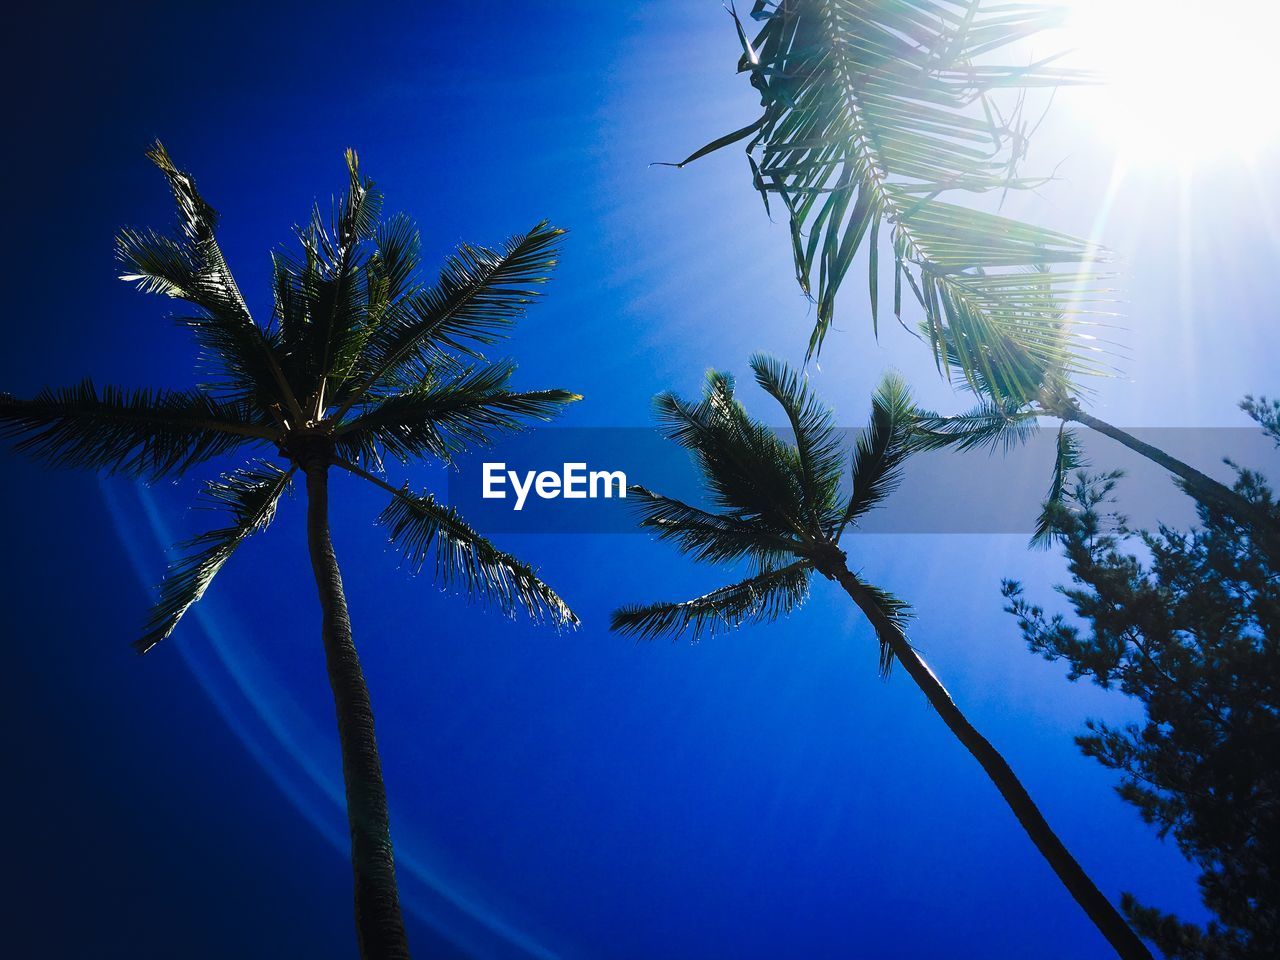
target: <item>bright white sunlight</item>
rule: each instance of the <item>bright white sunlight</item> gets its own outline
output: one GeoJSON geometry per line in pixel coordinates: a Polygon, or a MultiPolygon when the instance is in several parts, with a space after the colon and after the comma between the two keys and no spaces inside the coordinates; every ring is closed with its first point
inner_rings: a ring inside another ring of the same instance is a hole
{"type": "Polygon", "coordinates": [[[1254,154],[1280,131],[1280,115],[1267,100],[1274,90],[1275,39],[1280,33],[1280,6],[1270,0],[1075,0],[1071,5],[1069,30],[1074,62],[1104,74],[1106,95],[1089,98],[1090,115],[1118,141],[1125,159],[1135,162],[1166,162],[1184,166],[1206,159],[1254,154]]]}

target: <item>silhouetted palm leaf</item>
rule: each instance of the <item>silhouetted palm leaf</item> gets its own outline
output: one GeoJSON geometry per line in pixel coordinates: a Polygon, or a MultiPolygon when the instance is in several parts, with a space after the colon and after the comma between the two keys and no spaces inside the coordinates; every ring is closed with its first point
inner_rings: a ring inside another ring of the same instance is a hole
{"type": "Polygon", "coordinates": [[[840,485],[844,462],[840,435],[830,411],[810,394],[800,376],[776,359],[758,354],[749,360],[758,384],[781,405],[789,420],[795,440],[805,496],[810,503],[828,503],[836,494],[840,485]]]}
{"type": "Polygon", "coordinates": [[[881,503],[900,483],[902,466],[911,452],[910,435],[914,407],[905,383],[900,377],[891,374],[885,376],[873,397],[870,423],[857,439],[852,468],[852,492],[835,533],[837,538],[845,527],[881,503]]]}
{"type": "Polygon", "coordinates": [[[1048,548],[1059,535],[1055,520],[1056,513],[1064,508],[1067,479],[1071,472],[1085,467],[1087,463],[1082,455],[1077,437],[1064,423],[1059,428],[1056,439],[1054,464],[1050,486],[1031,539],[1032,547],[1048,548]]]}
{"type": "Polygon", "coordinates": [[[465,244],[448,259],[436,285],[407,294],[394,310],[387,311],[370,337],[360,361],[362,391],[375,390],[381,382],[419,379],[433,368],[444,348],[474,354],[474,345],[494,344],[539,296],[558,260],[560,238],[566,232],[543,221],[526,234],[511,237],[501,251],[465,244]]]}
{"type": "Polygon", "coordinates": [[[810,526],[810,518],[802,511],[807,504],[803,489],[803,476],[798,449],[782,442],[772,430],[751,420],[734,396],[734,378],[715,371],[708,372],[702,401],[693,405],[672,394],[660,394],[655,400],[655,410],[667,436],[692,452],[717,505],[754,522],[761,522],[774,529],[795,534],[810,526]]]}
{"type": "Polygon", "coordinates": [[[377,464],[385,452],[403,462],[428,456],[447,461],[463,450],[492,443],[501,434],[518,430],[531,420],[549,421],[567,404],[582,398],[563,389],[521,392],[506,389],[514,372],[513,363],[503,362],[463,369],[442,379],[430,379],[406,390],[376,400],[335,430],[339,453],[349,459],[364,457],[377,464]]]}
{"type": "Polygon", "coordinates": [[[535,620],[545,620],[557,626],[577,626],[578,618],[552,589],[540,580],[531,566],[497,549],[491,542],[468,525],[453,508],[437,503],[433,496],[415,494],[403,489],[394,493],[391,501],[378,519],[388,527],[391,542],[397,545],[405,558],[415,570],[421,569],[428,557],[434,557],[435,578],[443,585],[461,587],[466,594],[494,604],[510,617],[521,607],[535,620]]]}
{"type": "Polygon", "coordinates": [[[638,515],[640,526],[655,532],[659,539],[673,541],[682,552],[690,553],[697,561],[726,562],[749,557],[763,563],[774,563],[780,558],[793,554],[801,545],[798,541],[771,531],[747,516],[735,513],[715,514],[637,486],[628,489],[628,498],[638,515]]]}
{"type": "Polygon", "coordinates": [[[197,313],[179,319],[192,329],[204,352],[203,361],[217,379],[211,385],[238,398],[254,397],[265,402],[287,403],[292,397],[277,363],[275,338],[254,322],[214,235],[218,216],[198,192],[193,178],[175,167],[162,144],[157,142],[147,154],[168,179],[178,208],[180,237],[168,238],[151,231],[123,230],[117,239],[117,253],[126,270],[121,279],[136,281],[144,292],[160,293],[185,301],[197,308],[197,313]]]}
{"type": "Polygon", "coordinates": [[[87,380],[74,387],[43,391],[30,401],[0,395],[0,436],[19,439],[14,448],[54,466],[92,469],[152,480],[178,473],[247,442],[271,438],[274,433],[259,410],[247,402],[218,399],[201,390],[170,391],[128,390],[108,386],[100,389],[87,380]]]}
{"type": "Polygon", "coordinates": [[[180,545],[188,553],[170,565],[169,572],[161,585],[159,601],[153,610],[144,636],[134,643],[135,650],[143,654],[170,635],[186,612],[201,598],[215,576],[241,543],[251,535],[266,528],[274,517],[279,498],[289,486],[294,469],[285,470],[266,462],[256,462],[207,483],[200,505],[206,508],[230,511],[230,523],[226,526],[204,532],[180,545]]]}
{"type": "Polygon", "coordinates": [[[647,637],[693,630],[693,636],[779,616],[804,601],[809,576],[815,569],[831,576],[844,529],[880,502],[898,481],[902,464],[911,451],[908,440],[914,406],[901,379],[888,375],[873,398],[871,422],[850,453],[844,450],[831,413],[813,397],[797,375],[783,363],[761,354],[750,359],[758,383],[786,412],[795,443],[750,417],[735,397],[733,377],[714,371],[708,373],[701,401],[693,404],[669,393],[658,396],[655,406],[668,437],[693,452],[704,486],[719,512],[712,512],[634,485],[628,495],[642,526],[698,560],[723,564],[749,559],[756,569],[752,577],[689,601],[626,607],[613,616],[615,628],[647,637]],[[839,481],[852,464],[852,491],[846,500],[839,481]]]}
{"type": "Polygon", "coordinates": [[[767,568],[757,575],[688,601],[623,607],[612,614],[611,628],[646,640],[666,636],[677,639],[690,630],[694,641],[714,635],[718,629],[729,631],[746,624],[779,619],[802,604],[807,597],[812,568],[807,562],[799,561],[777,568],[767,568]]]}

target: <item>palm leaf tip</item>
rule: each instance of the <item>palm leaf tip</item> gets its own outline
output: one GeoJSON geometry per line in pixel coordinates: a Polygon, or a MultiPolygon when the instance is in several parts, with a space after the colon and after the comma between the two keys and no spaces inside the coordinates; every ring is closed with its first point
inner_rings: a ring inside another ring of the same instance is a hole
{"type": "Polygon", "coordinates": [[[812,569],[807,561],[796,561],[785,566],[766,569],[756,575],[688,601],[624,606],[611,615],[611,630],[649,641],[664,636],[678,639],[688,632],[695,641],[720,632],[728,632],[746,624],[777,620],[802,605],[807,597],[812,569]]]}
{"type": "Polygon", "coordinates": [[[461,589],[470,597],[492,604],[509,618],[522,608],[534,622],[547,622],[557,627],[576,628],[580,623],[579,618],[556,592],[540,579],[532,566],[500,550],[471,526],[452,508],[438,503],[433,496],[415,494],[405,490],[397,492],[377,520],[389,529],[389,541],[397,546],[412,569],[417,572],[433,556],[436,580],[443,586],[461,589]]]}
{"type": "Polygon", "coordinates": [[[542,220],[529,231],[512,237],[498,250],[464,243],[448,258],[435,285],[414,291],[370,336],[361,353],[360,368],[366,372],[360,394],[380,384],[420,379],[430,373],[442,350],[453,350],[483,359],[477,349],[501,340],[541,295],[540,287],[549,281],[559,261],[560,241],[566,231],[542,220]]]}
{"type": "Polygon", "coordinates": [[[191,174],[178,169],[159,141],[146,153],[166,178],[177,208],[179,230],[173,238],[150,230],[123,229],[117,237],[116,254],[124,268],[121,279],[137,283],[141,290],[185,301],[195,307],[193,314],[176,318],[192,331],[202,351],[202,363],[216,373],[219,386],[232,395],[286,401],[292,398],[279,368],[277,331],[257,326],[217,241],[218,212],[202,197],[191,174]]]}
{"type": "Polygon", "coordinates": [[[800,469],[800,478],[805,496],[811,504],[823,504],[835,495],[845,461],[845,454],[832,412],[810,392],[806,379],[781,361],[762,353],[751,356],[750,364],[759,386],[778,402],[786,414],[795,442],[795,447],[800,469]]]}
{"type": "Polygon", "coordinates": [[[1064,514],[1067,510],[1068,481],[1071,471],[1084,469],[1089,466],[1075,432],[1066,428],[1065,422],[1060,427],[1056,437],[1054,461],[1050,485],[1030,541],[1030,546],[1035,549],[1048,549],[1061,538],[1064,514]]]}
{"type": "Polygon", "coordinates": [[[838,530],[842,530],[885,500],[901,484],[904,464],[913,451],[911,439],[915,408],[905,381],[894,372],[885,375],[872,399],[870,424],[860,434],[855,445],[852,473],[852,492],[838,530]]]}
{"type": "Polygon", "coordinates": [[[202,598],[214,578],[244,540],[267,527],[274,517],[280,496],[288,489],[293,472],[261,460],[206,484],[200,506],[227,511],[230,515],[230,524],[200,534],[180,545],[185,554],[170,564],[169,571],[160,588],[160,595],[146,626],[146,633],[132,644],[138,654],[144,654],[171,635],[187,611],[202,598]]]}
{"type": "Polygon", "coordinates": [[[515,365],[508,363],[496,363],[465,368],[445,377],[428,377],[419,383],[366,405],[358,415],[337,429],[339,449],[346,458],[366,458],[375,463],[386,453],[406,462],[415,457],[432,456],[447,461],[467,449],[489,445],[498,434],[520,431],[531,421],[548,422],[581,396],[565,390],[511,391],[506,388],[515,365]]]}

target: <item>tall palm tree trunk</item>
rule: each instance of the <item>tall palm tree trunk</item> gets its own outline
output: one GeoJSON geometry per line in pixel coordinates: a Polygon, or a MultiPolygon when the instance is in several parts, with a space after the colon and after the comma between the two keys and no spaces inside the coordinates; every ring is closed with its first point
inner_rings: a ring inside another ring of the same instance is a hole
{"type": "Polygon", "coordinates": [[[1192,494],[1202,501],[1212,503],[1255,532],[1257,541],[1274,556],[1280,556],[1280,524],[1265,511],[1233,490],[1186,463],[1118,428],[1076,407],[1060,413],[1061,419],[1077,422],[1116,441],[1167,470],[1182,480],[1192,494]]]}
{"type": "Polygon", "coordinates": [[[902,632],[884,612],[842,560],[833,571],[837,580],[867,617],[952,732],[978,761],[1035,845],[1073,897],[1120,956],[1126,960],[1152,960],[1151,954],[1113,905],[1099,890],[1054,832],[1003,756],[969,722],[932,671],[911,646],[902,632]]]}
{"type": "Polygon", "coordinates": [[[328,458],[318,457],[306,464],[308,544],[323,614],[323,640],[328,672],[335,703],[343,763],[353,863],[355,912],[360,954],[364,960],[407,960],[410,956],[399,905],[387,802],[376,741],[371,703],[354,642],[338,564],[331,540],[328,515],[328,458]]]}

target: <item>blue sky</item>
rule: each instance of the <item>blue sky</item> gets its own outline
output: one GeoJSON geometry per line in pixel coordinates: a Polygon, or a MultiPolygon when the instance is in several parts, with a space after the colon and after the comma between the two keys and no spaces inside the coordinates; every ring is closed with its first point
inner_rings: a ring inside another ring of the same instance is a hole
{"type": "MultiPolygon", "coordinates": [[[[681,172],[652,167],[754,117],[754,92],[733,72],[737,40],[718,3],[676,0],[633,5],[580,2],[359,8],[318,4],[196,12],[158,5],[77,15],[29,12],[4,43],[11,148],[5,153],[10,348],[0,360],[0,384],[17,395],[90,376],[102,383],[181,386],[193,382],[193,348],[161,303],[116,281],[111,242],[119,226],[171,224],[168,194],[141,151],[159,136],[223,215],[222,242],[252,305],[265,315],[268,250],[342,181],[341,149],[353,145],[394,208],[419,219],[430,265],[461,240],[493,243],[546,217],[571,230],[556,283],[510,344],[522,387],[565,386],[586,396],[562,421],[578,427],[645,426],[654,392],[694,391],[708,365],[742,372],[757,349],[799,360],[812,318],[793,280],[784,227],[766,219],[739,152],[725,151],[681,172]]],[[[701,594],[719,578],[639,536],[523,535],[502,542],[534,563],[584,618],[584,629],[561,637],[468,605],[399,569],[372,522],[383,498],[344,481],[335,490],[335,541],[377,715],[413,943],[421,956],[534,957],[1083,957],[1105,949],[978,771],[903,676],[880,682],[869,630],[827,584],[789,621],[701,644],[636,644],[606,632],[607,613],[620,602],[701,594]]],[[[141,661],[128,650],[163,567],[163,544],[204,522],[185,510],[197,482],[142,489],[84,474],[50,473],[6,455],[3,599],[11,653],[1,698],[9,785],[3,799],[25,892],[5,926],[10,945],[58,956],[349,956],[354,952],[337,753],[298,499],[266,536],[245,546],[177,636],[141,661]]],[[[1240,426],[1239,395],[1271,389],[1279,340],[1270,305],[1277,251],[1274,155],[1218,160],[1192,170],[1150,161],[1113,178],[1114,148],[1089,119],[1098,91],[1074,91],[1056,104],[1033,159],[1063,164],[1060,179],[1014,211],[1103,241],[1123,256],[1125,376],[1098,384],[1097,415],[1127,426],[1240,426]]],[[[1128,707],[1027,654],[999,603],[999,578],[1018,574],[1041,597],[1062,573],[1057,557],[1027,553],[1019,536],[873,536],[852,543],[865,575],[910,599],[920,614],[912,636],[977,725],[1001,748],[1100,887],[1199,917],[1193,871],[1112,794],[1112,778],[1071,744],[1086,716],[1124,718],[1128,707]]],[[[855,283],[811,380],[851,427],[883,369],[901,369],[929,405],[952,410],[965,401],[939,380],[922,345],[893,328],[875,342],[855,283]]]]}

